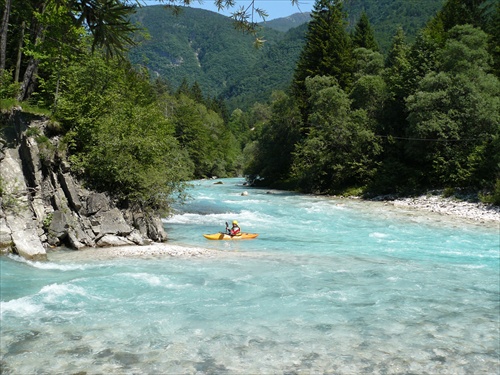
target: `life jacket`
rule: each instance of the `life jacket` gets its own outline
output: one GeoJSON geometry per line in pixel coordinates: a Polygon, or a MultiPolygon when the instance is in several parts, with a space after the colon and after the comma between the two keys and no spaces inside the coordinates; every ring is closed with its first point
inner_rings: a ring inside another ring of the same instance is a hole
{"type": "Polygon", "coordinates": [[[232,227],[230,231],[231,235],[236,236],[242,235],[241,234],[241,229],[238,227],[232,227]]]}

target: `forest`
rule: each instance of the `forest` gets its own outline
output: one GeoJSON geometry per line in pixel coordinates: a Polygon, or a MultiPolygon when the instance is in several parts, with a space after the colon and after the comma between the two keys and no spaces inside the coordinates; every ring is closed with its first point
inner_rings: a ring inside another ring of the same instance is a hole
{"type": "MultiPolygon", "coordinates": [[[[218,13],[183,6],[178,13],[168,12],[160,5],[141,7],[132,15],[131,20],[141,25],[143,32],[134,34],[139,44],[129,49],[128,55],[132,64],[144,66],[154,76],[166,77],[173,88],[177,88],[184,80],[190,85],[197,83],[205,94],[218,97],[224,101],[230,111],[239,108],[246,111],[256,102],[266,103],[272,92],[278,90],[286,90],[292,79],[295,67],[304,44],[310,13],[296,13],[288,17],[258,22],[257,36],[265,40],[259,49],[253,47],[255,36],[235,30],[233,20],[218,13]]],[[[347,0],[343,2],[346,15],[346,29],[351,32],[365,8],[381,52],[386,55],[391,43],[391,39],[400,24],[403,28],[408,41],[414,41],[419,28],[423,27],[430,18],[435,15],[443,4],[443,0],[390,0],[386,1],[374,0],[347,0]]]]}
{"type": "MultiPolygon", "coordinates": [[[[143,66],[133,65],[126,54],[137,42],[138,27],[129,20],[136,8],[123,0],[2,0],[0,44],[0,103],[3,110],[19,105],[26,111],[46,116],[51,119],[50,136],[60,138],[63,146],[51,152],[69,160],[72,171],[91,188],[107,192],[123,204],[139,204],[157,211],[168,210],[174,196],[182,195],[186,182],[192,179],[244,175],[255,184],[318,194],[345,194],[369,197],[382,194],[403,195],[417,194],[430,189],[443,189],[447,195],[473,192],[486,202],[500,204],[500,4],[487,0],[447,0],[440,11],[426,23],[411,43],[402,28],[397,30],[386,53],[382,53],[366,13],[362,13],[351,31],[346,27],[348,16],[341,1],[316,0],[292,80],[286,88],[274,91],[266,102],[257,102],[247,109],[236,108],[230,112],[222,98],[205,94],[197,83],[184,82],[175,88],[169,83],[169,77],[155,76],[143,66]]],[[[247,22],[244,14],[236,14],[235,21],[241,32],[253,34],[256,25],[247,22]]],[[[47,139],[41,135],[37,142],[46,143],[47,139]]],[[[251,71],[257,78],[260,71],[251,71]]]]}

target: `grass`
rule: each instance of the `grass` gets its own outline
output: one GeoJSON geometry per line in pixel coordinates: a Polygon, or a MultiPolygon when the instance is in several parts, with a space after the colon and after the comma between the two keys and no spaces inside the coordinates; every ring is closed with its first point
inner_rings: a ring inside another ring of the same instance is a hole
{"type": "Polygon", "coordinates": [[[10,110],[16,106],[20,106],[24,112],[29,113],[34,115],[38,115],[50,117],[52,114],[50,109],[40,107],[30,104],[26,102],[20,102],[14,99],[0,99],[0,110],[10,110]]]}

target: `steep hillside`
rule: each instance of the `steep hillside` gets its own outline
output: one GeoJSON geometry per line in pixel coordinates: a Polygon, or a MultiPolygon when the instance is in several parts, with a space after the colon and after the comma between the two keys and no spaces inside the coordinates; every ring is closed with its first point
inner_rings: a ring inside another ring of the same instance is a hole
{"type": "Polygon", "coordinates": [[[267,41],[268,44],[263,51],[262,58],[257,61],[250,73],[243,76],[235,84],[228,87],[224,94],[229,99],[232,106],[243,108],[256,102],[262,102],[267,100],[271,92],[275,90],[286,90],[292,80],[297,60],[303,48],[305,41],[304,37],[307,29],[307,23],[290,30],[279,41],[267,41]]]}
{"type": "Polygon", "coordinates": [[[387,52],[398,27],[401,26],[408,37],[411,41],[416,34],[428,21],[432,17],[440,10],[446,0],[346,0],[344,8],[348,15],[348,21],[349,27],[354,27],[364,9],[374,30],[375,36],[382,50],[387,52]]]}
{"type": "Polygon", "coordinates": [[[258,92],[258,100],[266,100],[269,93],[262,87],[285,87],[290,80],[301,46],[302,35],[298,35],[299,40],[290,40],[285,33],[266,28],[261,31],[267,42],[260,50],[253,47],[254,38],[235,30],[231,19],[213,12],[198,9],[184,8],[181,14],[176,15],[160,6],[140,8],[133,19],[148,31],[151,37],[129,53],[133,63],[147,66],[153,73],[165,79],[176,89],[185,78],[190,85],[197,81],[206,96],[227,98],[229,106],[234,108],[236,100],[241,107],[246,105],[239,95],[249,91],[258,92]],[[278,64],[280,69],[266,68],[278,64]],[[258,87],[253,87],[256,82],[258,87]]]}
{"type": "Polygon", "coordinates": [[[291,29],[299,26],[309,21],[311,13],[309,12],[302,13],[296,13],[291,15],[287,17],[279,18],[264,22],[260,23],[263,26],[283,32],[286,32],[291,29]]]}
{"type": "MultiPolygon", "coordinates": [[[[161,5],[139,8],[133,20],[142,25],[151,37],[130,52],[131,62],[145,66],[153,73],[166,79],[175,90],[185,79],[189,85],[198,82],[205,96],[216,97],[225,99],[230,109],[238,107],[245,109],[256,101],[267,101],[272,90],[286,88],[291,80],[297,59],[304,43],[304,38],[310,13],[300,13],[263,23],[261,34],[267,40],[262,49],[253,48],[253,37],[235,30],[232,19],[217,13],[200,9],[184,8],[180,15],[175,15],[161,5]]],[[[363,10],[367,13],[382,51],[387,51],[398,27],[402,26],[409,40],[413,38],[417,32],[441,7],[445,0],[345,0],[345,10],[348,15],[349,28],[354,26],[363,10]]]]}
{"type": "MultiPolygon", "coordinates": [[[[357,22],[363,10],[367,13],[368,17],[373,28],[378,42],[383,51],[387,51],[390,46],[393,37],[398,27],[401,26],[410,40],[415,36],[419,29],[423,27],[431,17],[435,15],[441,8],[446,0],[344,0],[344,9],[347,14],[348,29],[352,29],[357,22]]],[[[280,18],[263,23],[266,27],[285,32],[310,20],[310,13],[297,13],[286,17],[280,18]]]]}

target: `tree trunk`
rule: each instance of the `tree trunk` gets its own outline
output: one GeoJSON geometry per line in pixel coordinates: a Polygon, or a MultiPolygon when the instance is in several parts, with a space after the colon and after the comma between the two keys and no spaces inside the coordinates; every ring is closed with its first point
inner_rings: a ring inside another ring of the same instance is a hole
{"type": "MultiPolygon", "coordinates": [[[[23,101],[29,98],[34,91],[37,79],[38,68],[40,61],[32,57],[31,57],[28,63],[28,65],[24,73],[23,82],[22,81],[20,92],[17,99],[20,101],[23,101]]],[[[43,42],[44,38],[44,26],[36,22],[33,28],[34,33],[33,38],[35,46],[35,50],[43,42]]],[[[46,3],[41,4],[41,9],[40,14],[44,14],[46,5],[46,3]]]]}
{"type": "Polygon", "coordinates": [[[11,4],[11,0],[6,0],[4,12],[2,20],[0,36],[0,72],[3,72],[5,70],[6,62],[7,36],[8,34],[8,27],[10,14],[11,4]]]}
{"type": "Polygon", "coordinates": [[[28,66],[24,74],[23,81],[21,85],[21,89],[17,99],[19,101],[23,101],[29,98],[32,93],[34,92],[37,76],[39,64],[39,60],[31,57],[29,61],[28,66]]]}
{"type": "Polygon", "coordinates": [[[22,51],[24,36],[25,28],[26,24],[23,20],[21,27],[21,36],[19,40],[18,48],[18,52],[16,66],[14,82],[16,83],[19,82],[19,78],[21,66],[22,56],[22,51]]]}
{"type": "MultiPolygon", "coordinates": [[[[31,57],[29,61],[25,73],[24,71],[23,83],[22,81],[20,92],[17,99],[20,101],[23,101],[29,98],[34,91],[37,79],[38,68],[40,62],[38,59],[31,57]]],[[[43,42],[44,36],[44,28],[42,25],[38,25],[36,30],[35,39],[35,47],[43,42]]]]}

